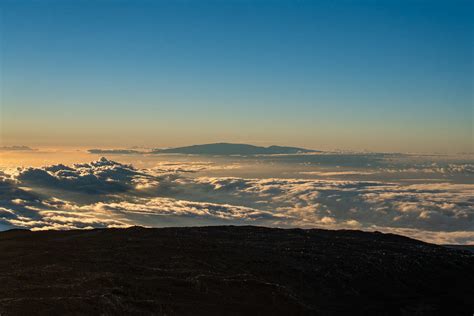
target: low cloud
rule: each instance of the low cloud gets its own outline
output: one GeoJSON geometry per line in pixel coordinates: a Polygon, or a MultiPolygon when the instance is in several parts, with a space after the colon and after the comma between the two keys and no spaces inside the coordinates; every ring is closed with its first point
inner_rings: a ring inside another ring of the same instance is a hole
{"type": "Polygon", "coordinates": [[[140,151],[132,149],[90,149],[89,148],[88,153],[92,154],[107,155],[137,155],[149,153],[149,152],[144,151],[140,151]]]}
{"type": "Polygon", "coordinates": [[[151,169],[137,169],[132,166],[115,162],[103,158],[92,163],[69,166],[57,165],[40,168],[21,168],[10,174],[0,173],[0,229],[19,227],[34,229],[64,229],[102,227],[121,227],[133,225],[154,226],[230,224],[248,224],[284,227],[313,227],[376,230],[399,233],[427,241],[443,243],[474,243],[474,185],[449,183],[411,184],[392,183],[385,181],[353,181],[273,178],[259,179],[232,177],[195,177],[193,172],[214,167],[213,163],[178,163],[164,162],[151,169]]]}
{"type": "Polygon", "coordinates": [[[366,175],[371,175],[376,173],[377,172],[367,171],[306,171],[304,172],[300,172],[300,174],[307,175],[313,175],[329,177],[334,176],[339,176],[366,175]]]}
{"type": "Polygon", "coordinates": [[[27,146],[0,146],[0,151],[33,151],[36,150],[32,148],[27,146]]]}
{"type": "Polygon", "coordinates": [[[88,194],[105,194],[122,193],[134,189],[136,185],[153,180],[153,176],[139,171],[132,166],[111,161],[104,158],[94,162],[83,164],[77,164],[71,167],[60,164],[42,168],[19,168],[14,176],[16,180],[28,186],[87,193],[88,194]]]}
{"type": "Polygon", "coordinates": [[[219,170],[226,170],[237,169],[241,168],[241,165],[237,163],[225,164],[217,164],[213,162],[158,162],[152,170],[153,171],[161,173],[175,172],[176,173],[194,173],[202,171],[219,170]]]}
{"type": "Polygon", "coordinates": [[[414,173],[418,174],[422,173],[429,174],[459,174],[470,175],[474,174],[474,164],[466,163],[459,163],[455,164],[453,163],[442,165],[435,163],[433,163],[428,165],[424,164],[411,167],[399,168],[381,168],[379,172],[392,173],[414,173]]]}

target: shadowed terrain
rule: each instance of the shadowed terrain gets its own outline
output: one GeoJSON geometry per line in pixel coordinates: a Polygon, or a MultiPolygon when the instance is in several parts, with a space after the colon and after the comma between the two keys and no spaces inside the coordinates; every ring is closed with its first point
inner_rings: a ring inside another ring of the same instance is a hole
{"type": "Polygon", "coordinates": [[[285,154],[307,153],[314,152],[317,152],[313,150],[295,147],[279,146],[274,146],[264,147],[245,144],[219,143],[210,144],[196,145],[182,147],[163,149],[155,149],[153,153],[170,153],[189,154],[212,155],[252,155],[285,154]]]}
{"type": "Polygon", "coordinates": [[[474,253],[425,243],[397,235],[351,231],[276,229],[247,226],[145,229],[141,228],[35,232],[16,230],[0,233],[0,315],[33,314],[37,315],[158,314],[168,315],[225,314],[315,314],[332,315],[336,314],[429,315],[434,314],[471,315],[474,310],[474,253]]]}

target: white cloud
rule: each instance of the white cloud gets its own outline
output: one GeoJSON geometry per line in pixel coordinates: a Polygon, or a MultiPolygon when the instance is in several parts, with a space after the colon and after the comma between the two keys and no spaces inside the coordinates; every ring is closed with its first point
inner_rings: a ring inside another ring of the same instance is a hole
{"type": "Polygon", "coordinates": [[[0,174],[0,227],[24,227],[34,229],[62,229],[104,227],[123,227],[137,224],[147,226],[225,224],[251,224],[284,227],[303,227],[346,228],[391,231],[429,241],[474,243],[474,185],[448,183],[410,184],[390,183],[383,181],[354,181],[274,178],[252,179],[233,177],[191,177],[182,175],[182,170],[199,170],[213,165],[206,163],[186,164],[162,163],[158,168],[147,170],[102,159],[95,162],[70,166],[58,165],[41,168],[19,168],[13,175],[0,174]]]}

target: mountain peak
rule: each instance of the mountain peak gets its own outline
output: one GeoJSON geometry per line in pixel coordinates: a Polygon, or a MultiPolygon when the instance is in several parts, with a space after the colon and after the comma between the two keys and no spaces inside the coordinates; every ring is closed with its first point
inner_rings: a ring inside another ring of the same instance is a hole
{"type": "Polygon", "coordinates": [[[291,154],[315,152],[317,151],[308,149],[303,148],[280,146],[274,145],[267,147],[265,147],[248,144],[232,143],[221,142],[217,143],[213,143],[172,148],[162,149],[155,149],[152,153],[167,153],[190,154],[213,155],[253,155],[276,154],[291,154]]]}

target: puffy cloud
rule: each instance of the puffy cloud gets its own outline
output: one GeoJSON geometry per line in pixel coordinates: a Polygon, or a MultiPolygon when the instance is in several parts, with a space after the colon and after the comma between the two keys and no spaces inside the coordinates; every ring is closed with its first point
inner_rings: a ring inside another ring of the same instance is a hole
{"type": "Polygon", "coordinates": [[[91,194],[106,194],[121,193],[135,189],[136,186],[153,180],[153,176],[139,171],[132,166],[110,161],[105,158],[101,158],[100,160],[86,164],[77,164],[72,167],[66,166],[61,164],[42,168],[20,168],[15,175],[16,180],[28,186],[80,192],[91,194]]]}
{"type": "Polygon", "coordinates": [[[474,164],[464,163],[452,163],[441,165],[435,163],[430,164],[412,165],[408,166],[397,166],[389,167],[383,166],[378,168],[368,169],[344,170],[336,171],[332,170],[328,171],[321,170],[313,171],[301,171],[299,174],[326,177],[334,177],[357,176],[380,175],[402,174],[433,175],[457,175],[472,176],[474,173],[474,164]]]}
{"type": "Polygon", "coordinates": [[[443,174],[453,174],[470,175],[474,174],[474,164],[468,163],[450,163],[442,165],[435,163],[430,164],[424,164],[401,168],[381,168],[380,171],[390,173],[418,173],[436,174],[434,173],[443,174]]]}
{"type": "MultiPolygon", "coordinates": [[[[468,184],[457,184],[443,183],[416,185],[389,184],[380,182],[308,180],[296,179],[252,179],[230,178],[199,178],[193,181],[202,184],[205,190],[201,190],[201,196],[208,190],[209,199],[215,201],[234,200],[241,200],[241,204],[281,213],[289,214],[299,220],[296,224],[305,226],[317,223],[330,223],[329,220],[321,221],[324,217],[334,218],[339,222],[357,221],[367,227],[372,225],[385,226],[420,228],[424,229],[453,231],[462,229],[469,230],[474,230],[474,185],[468,184]]],[[[185,195],[187,191],[183,191],[179,196],[185,195]]],[[[197,190],[195,185],[192,190],[197,190]]]]}
{"type": "Polygon", "coordinates": [[[139,169],[102,158],[98,161],[70,166],[58,165],[40,168],[25,168],[16,170],[13,174],[0,174],[0,229],[11,227],[24,227],[34,229],[62,229],[104,227],[120,227],[132,225],[156,226],[230,224],[251,224],[284,227],[312,227],[362,229],[396,232],[428,241],[456,243],[474,243],[474,184],[437,183],[413,184],[392,183],[385,181],[357,181],[269,178],[259,179],[232,177],[196,177],[188,172],[214,167],[213,163],[161,163],[154,169],[139,169]]]}

